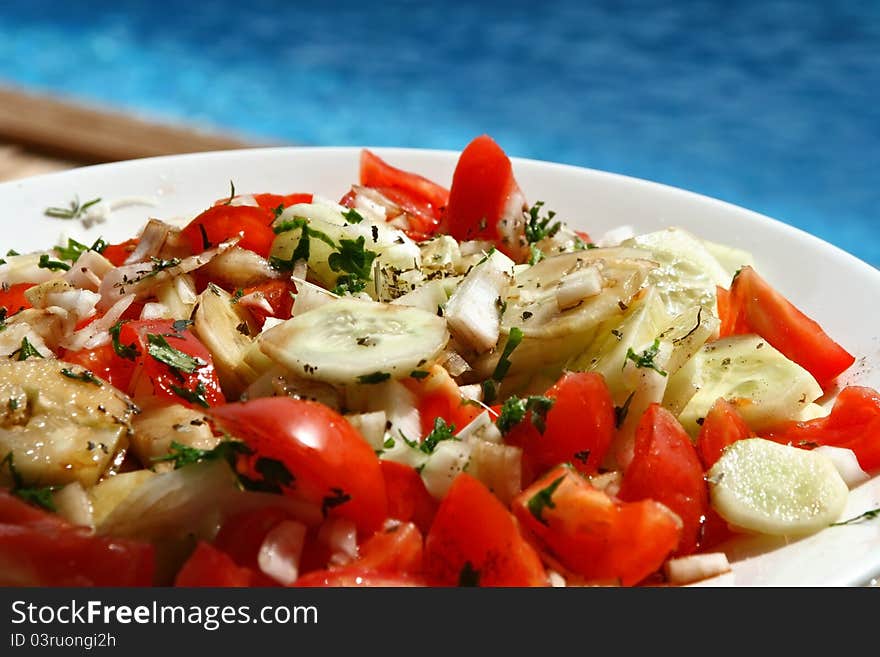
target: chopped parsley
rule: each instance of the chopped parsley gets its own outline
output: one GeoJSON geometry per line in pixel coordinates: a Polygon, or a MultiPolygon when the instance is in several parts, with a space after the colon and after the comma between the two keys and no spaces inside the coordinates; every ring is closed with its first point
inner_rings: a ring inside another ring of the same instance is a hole
{"type": "Polygon", "coordinates": [[[79,242],[70,238],[67,241],[67,246],[57,246],[53,248],[60,259],[75,262],[84,252],[91,251],[102,253],[108,244],[100,237],[90,246],[79,242]]]}
{"type": "Polygon", "coordinates": [[[294,217],[293,219],[285,221],[274,227],[273,231],[277,234],[296,229],[301,229],[300,238],[289,260],[273,256],[269,260],[271,266],[281,271],[291,271],[295,263],[300,260],[308,261],[310,254],[310,241],[312,237],[318,239],[332,248],[337,249],[335,242],[326,234],[309,226],[309,219],[302,217],[294,217]]]}
{"type": "Polygon", "coordinates": [[[114,351],[118,356],[128,360],[135,360],[140,354],[135,343],[127,345],[123,345],[120,340],[120,334],[123,322],[119,321],[109,329],[109,333],[112,339],[112,343],[114,351]]]}
{"type": "Polygon", "coordinates": [[[377,371],[370,374],[357,376],[357,381],[362,384],[375,384],[383,382],[391,378],[391,374],[387,372],[381,372],[377,371]]]}
{"type": "Polygon", "coordinates": [[[365,239],[362,235],[355,240],[341,239],[339,243],[338,252],[331,253],[328,259],[329,267],[335,272],[344,272],[337,280],[337,287],[344,286],[346,291],[355,291],[351,288],[357,287],[360,292],[372,276],[372,264],[378,254],[365,248],[365,239]]]}
{"type": "Polygon", "coordinates": [[[660,342],[658,337],[650,347],[646,349],[640,354],[636,354],[631,347],[627,349],[626,360],[632,360],[638,368],[645,368],[652,369],[664,377],[667,376],[667,372],[663,371],[654,363],[654,359],[659,352],[660,342]]]}
{"type": "Polygon", "coordinates": [[[546,508],[554,509],[556,506],[552,499],[553,494],[565,478],[564,474],[552,482],[551,484],[535,493],[527,502],[527,507],[529,511],[541,524],[548,525],[547,520],[543,517],[543,513],[546,508]]]}
{"type": "Polygon", "coordinates": [[[83,204],[80,204],[78,196],[75,196],[74,200],[70,202],[69,207],[49,207],[44,210],[44,215],[50,217],[64,219],[76,219],[83,215],[88,208],[100,202],[102,198],[95,198],[83,204]]]}
{"type": "Polygon", "coordinates": [[[172,326],[173,331],[179,334],[186,330],[186,329],[194,324],[193,320],[187,319],[178,319],[173,321],[172,326]]]}
{"type": "Polygon", "coordinates": [[[506,434],[516,425],[523,421],[527,413],[531,413],[530,419],[532,423],[542,435],[546,428],[546,415],[555,403],[555,399],[542,396],[530,396],[524,399],[513,396],[505,401],[495,424],[502,434],[506,434]]]}
{"type": "Polygon", "coordinates": [[[385,449],[391,449],[395,447],[396,443],[396,441],[391,436],[384,440],[383,447],[385,449]]]}
{"type": "Polygon", "coordinates": [[[277,205],[272,211],[275,219],[279,218],[283,213],[284,209],[284,205],[282,204],[277,205]]]}
{"type": "Polygon", "coordinates": [[[43,358],[40,352],[28,341],[27,337],[23,337],[19,348],[10,354],[10,358],[17,355],[17,361],[23,361],[31,357],[43,358]]]}
{"type": "Polygon", "coordinates": [[[295,483],[295,477],[280,460],[263,457],[259,457],[254,464],[254,469],[261,475],[261,479],[255,480],[239,474],[239,479],[243,486],[247,490],[281,494],[284,488],[292,487],[295,483]]]}
{"type": "Polygon", "coordinates": [[[553,237],[559,231],[562,226],[561,222],[551,223],[557,213],[550,210],[544,218],[539,215],[544,203],[543,201],[537,201],[528,211],[528,217],[524,228],[526,241],[530,244],[534,244],[545,238],[553,237]]]}
{"type": "Polygon", "coordinates": [[[232,180],[230,180],[230,194],[227,200],[225,201],[224,205],[230,205],[231,203],[234,199],[236,194],[235,193],[235,186],[232,180]]]}
{"type": "Polygon", "coordinates": [[[162,334],[147,334],[147,351],[150,356],[159,361],[168,365],[175,370],[190,374],[207,364],[204,360],[190,355],[171,346],[162,334]]]}
{"type": "Polygon", "coordinates": [[[530,247],[530,253],[528,261],[528,265],[534,265],[544,259],[544,255],[542,251],[536,246],[533,243],[530,247]]]}
{"type": "Polygon", "coordinates": [[[321,509],[323,515],[325,518],[331,509],[346,503],[352,499],[350,494],[345,493],[343,489],[335,487],[330,489],[332,495],[323,497],[321,509]]]}
{"type": "Polygon", "coordinates": [[[52,271],[57,271],[62,270],[67,271],[70,269],[70,265],[64,262],[54,260],[50,260],[49,254],[44,254],[39,257],[38,266],[40,268],[48,269],[52,271]]]}
{"type": "Polygon", "coordinates": [[[0,463],[0,468],[5,465],[7,466],[13,481],[12,493],[24,501],[53,512],[57,510],[52,497],[52,494],[57,487],[48,486],[44,487],[25,487],[23,479],[14,464],[14,459],[13,452],[9,451],[0,463]]]}
{"type": "Polygon", "coordinates": [[[341,214],[347,222],[356,224],[362,222],[365,218],[353,208],[352,208],[341,214]]]}
{"type": "Polygon", "coordinates": [[[430,372],[423,370],[414,370],[410,373],[410,377],[420,380],[429,377],[430,372]]]}
{"type": "Polygon", "coordinates": [[[437,417],[434,421],[434,426],[432,430],[421,443],[418,447],[420,451],[426,454],[432,454],[440,442],[451,440],[461,440],[454,435],[455,429],[455,425],[447,425],[443,418],[437,417]]]}
{"type": "Polygon", "coordinates": [[[511,365],[510,356],[519,344],[521,343],[524,336],[522,331],[516,327],[512,327],[510,331],[502,353],[490,379],[483,382],[482,387],[484,402],[491,405],[497,395],[498,389],[498,385],[506,375],[511,365]]]}
{"type": "Polygon", "coordinates": [[[102,381],[96,377],[92,371],[87,369],[78,372],[70,368],[61,368],[60,373],[65,377],[87,383],[90,383],[99,387],[103,385],[102,381]]]}
{"type": "Polygon", "coordinates": [[[200,381],[193,390],[171,384],[170,387],[173,392],[180,397],[185,400],[205,408],[210,407],[206,397],[207,392],[203,382],[200,381]]]}

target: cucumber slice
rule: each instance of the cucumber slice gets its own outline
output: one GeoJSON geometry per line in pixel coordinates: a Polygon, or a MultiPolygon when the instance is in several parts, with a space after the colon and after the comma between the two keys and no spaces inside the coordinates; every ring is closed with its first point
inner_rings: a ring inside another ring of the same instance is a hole
{"type": "Polygon", "coordinates": [[[447,343],[449,336],[444,319],[434,314],[410,307],[344,298],[306,312],[262,333],[259,339],[260,349],[269,357],[300,376],[338,384],[373,383],[405,377],[437,356],[447,343]]]}
{"type": "Polygon", "coordinates": [[[838,519],[843,511],[847,500],[848,488],[830,459],[822,454],[772,442],[761,438],[739,440],[727,448],[708,474],[712,505],[723,518],[733,525],[764,534],[790,536],[810,534],[825,528],[838,519]]]}
{"type": "Polygon", "coordinates": [[[594,371],[603,375],[615,402],[619,405],[623,403],[631,391],[624,383],[622,373],[629,348],[635,350],[638,346],[651,343],[670,319],[655,287],[649,287],[631,304],[622,320],[615,318],[602,324],[597,333],[597,337],[586,351],[569,364],[569,368],[576,371],[594,371]]]}
{"type": "Polygon", "coordinates": [[[680,228],[669,228],[664,230],[637,236],[623,242],[622,246],[646,251],[651,259],[660,264],[648,275],[647,284],[656,285],[669,313],[675,317],[690,307],[701,304],[716,315],[716,285],[729,287],[731,277],[700,241],[690,233],[680,228]]]}
{"type": "Polygon", "coordinates": [[[757,432],[786,420],[799,418],[804,409],[823,394],[822,389],[811,375],[797,364],[789,360],[758,335],[741,335],[723,339],[706,344],[695,356],[699,378],[695,385],[700,387],[679,415],[679,419],[686,430],[694,437],[699,431],[699,424],[717,399],[722,397],[735,404],[745,421],[757,432]]]}

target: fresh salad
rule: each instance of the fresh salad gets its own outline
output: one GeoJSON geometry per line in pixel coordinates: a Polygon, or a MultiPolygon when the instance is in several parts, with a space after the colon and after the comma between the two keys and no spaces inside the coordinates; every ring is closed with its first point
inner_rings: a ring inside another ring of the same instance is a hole
{"type": "MultiPolygon", "coordinates": [[[[855,358],[771,286],[749,254],[673,227],[638,235],[625,227],[597,236],[570,228],[589,224],[589,198],[582,217],[558,217],[550,200],[530,199],[517,183],[510,160],[491,137],[478,136],[461,152],[448,188],[362,150],[358,183],[333,200],[302,191],[280,194],[234,189],[184,225],[153,218],[125,243],[68,241],[40,252],[4,255],[0,270],[0,584],[55,586],[492,586],[683,585],[730,571],[723,545],[743,533],[798,537],[858,518],[842,518],[850,488],[880,469],[880,392],[836,383],[855,358]]],[[[99,201],[47,209],[51,216],[79,220],[99,201]]]]}

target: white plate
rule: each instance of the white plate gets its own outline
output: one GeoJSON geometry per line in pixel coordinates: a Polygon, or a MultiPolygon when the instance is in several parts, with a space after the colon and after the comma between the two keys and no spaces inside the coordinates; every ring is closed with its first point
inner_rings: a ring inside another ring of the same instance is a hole
{"type": "MultiPolygon", "coordinates": [[[[858,358],[841,382],[880,387],[880,272],[839,249],[788,225],[722,202],[666,186],[602,172],[527,160],[514,160],[516,176],[529,201],[542,200],[573,226],[597,235],[620,224],[630,224],[641,232],[677,224],[705,238],[750,250],[762,275],[858,358]]],[[[150,215],[161,218],[189,217],[228,194],[231,179],[238,192],[313,192],[336,200],[357,180],[359,148],[280,148],[223,152],[156,158],[83,168],[0,185],[0,228],[4,237],[0,254],[12,247],[22,252],[55,245],[62,234],[86,242],[100,235],[109,241],[120,241],[134,235],[150,215]],[[132,207],[115,212],[109,221],[86,232],[78,222],[46,218],[41,213],[48,206],[66,205],[76,194],[83,202],[96,197],[153,196],[157,203],[154,208],[132,207]]],[[[731,547],[736,585],[819,585],[840,586],[859,585],[880,574],[880,520],[834,528],[786,545],[769,539],[741,541],[731,547]]],[[[458,153],[377,148],[375,152],[397,166],[417,172],[448,185],[458,153]]],[[[845,519],[880,505],[880,479],[880,475],[852,492],[845,519]]]]}

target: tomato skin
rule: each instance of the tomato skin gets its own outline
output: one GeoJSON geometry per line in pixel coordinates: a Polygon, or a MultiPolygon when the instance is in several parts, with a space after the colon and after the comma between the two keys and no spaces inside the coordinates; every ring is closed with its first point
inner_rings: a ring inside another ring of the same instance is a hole
{"type": "Polygon", "coordinates": [[[413,467],[387,460],[380,460],[380,465],[385,485],[388,508],[388,517],[394,519],[406,522],[413,522],[424,535],[429,531],[439,503],[428,492],[420,475],[413,467]]]}
{"type": "Polygon", "coordinates": [[[293,295],[295,287],[291,280],[271,279],[257,285],[242,290],[243,296],[254,292],[261,293],[272,309],[272,314],[266,314],[264,310],[251,305],[248,309],[261,329],[267,316],[271,316],[281,319],[290,319],[293,303],[293,295]]]}
{"type": "Polygon", "coordinates": [[[681,539],[676,555],[691,554],[697,547],[702,521],[708,509],[708,490],[703,473],[703,467],[690,438],[673,415],[658,404],[652,404],[644,413],[636,430],[633,460],[625,470],[619,494],[620,500],[631,501],[650,499],[660,502],[676,513],[684,524],[681,539]]]}
{"type": "Polygon", "coordinates": [[[179,388],[190,391],[203,390],[203,398],[209,407],[225,403],[217,373],[213,366],[211,353],[189,330],[175,331],[172,320],[137,320],[123,323],[119,335],[119,340],[122,345],[134,345],[138,352],[135,362],[135,367],[128,392],[134,396],[144,394],[144,380],[148,381],[153,394],[190,407],[203,405],[180,396],[174,389],[179,388]],[[175,372],[166,364],[148,354],[148,336],[152,334],[162,336],[171,347],[200,360],[205,364],[191,373],[175,372]]]}
{"type": "Polygon", "coordinates": [[[175,579],[174,585],[178,587],[249,587],[254,585],[254,573],[250,569],[238,566],[230,556],[201,540],[192,554],[179,571],[175,579]]]}
{"type": "Polygon", "coordinates": [[[33,307],[23,293],[34,285],[30,283],[20,283],[5,287],[0,287],[0,307],[6,310],[6,316],[11,316],[21,311],[33,307]]]}
{"type": "Polygon", "coordinates": [[[555,559],[565,568],[591,582],[604,583],[619,582],[625,586],[634,585],[658,570],[668,556],[679,545],[680,520],[666,508],[652,500],[624,503],[595,488],[578,471],[561,464],[546,474],[520,493],[512,502],[512,509],[517,519],[542,550],[555,559]],[[538,509],[538,516],[529,507],[529,501],[553,487],[550,503],[538,509]]]}
{"type": "Polygon", "coordinates": [[[296,520],[292,515],[277,507],[264,507],[257,509],[243,511],[230,516],[224,520],[213,542],[214,546],[225,554],[240,566],[248,568],[256,572],[260,571],[258,560],[259,551],[268,533],[278,524],[286,520],[296,520]]]}
{"type": "Polygon", "coordinates": [[[840,392],[828,416],[802,422],[789,422],[761,433],[762,437],[782,443],[802,447],[818,445],[828,445],[850,449],[855,453],[861,467],[870,473],[880,468],[880,392],[870,388],[857,386],[848,386],[840,392]]]}
{"type": "Polygon", "coordinates": [[[718,317],[720,321],[719,334],[719,338],[723,338],[732,334],[731,319],[731,306],[730,291],[720,286],[716,286],[716,294],[718,317]]]}
{"type": "Polygon", "coordinates": [[[468,424],[484,410],[481,406],[470,402],[462,396],[460,388],[444,368],[435,365],[428,372],[428,376],[422,379],[406,378],[404,382],[408,389],[416,395],[420,418],[422,438],[426,437],[433,430],[436,418],[442,418],[448,426],[454,425],[458,431],[468,424]]]}
{"type": "Polygon", "coordinates": [[[361,185],[377,189],[408,212],[413,213],[430,222],[434,228],[449,202],[449,190],[417,174],[401,170],[390,165],[369,150],[363,149],[361,153],[359,177],[361,185]]]}
{"type": "Polygon", "coordinates": [[[152,545],[134,540],[93,535],[90,529],[71,525],[58,517],[26,503],[5,490],[0,489],[0,564],[0,586],[148,586],[152,584],[155,567],[155,553],[152,545]]]}
{"type": "Polygon", "coordinates": [[[351,499],[327,509],[326,515],[348,518],[354,521],[361,533],[371,533],[379,529],[388,515],[384,482],[378,458],[366,442],[341,415],[320,403],[286,397],[272,397],[232,403],[210,409],[206,411],[225,430],[243,440],[255,451],[257,456],[280,460],[295,477],[294,489],[286,491],[321,507],[326,499],[335,498],[339,489],[351,499]]]}
{"type": "Polygon", "coordinates": [[[250,250],[264,257],[268,257],[275,236],[272,226],[274,215],[271,211],[260,207],[246,206],[218,205],[210,208],[195,218],[182,230],[181,234],[188,242],[193,253],[200,253],[234,237],[241,237],[237,245],[242,248],[250,250]]]}
{"type": "Polygon", "coordinates": [[[424,560],[426,577],[430,585],[457,586],[467,567],[479,573],[479,586],[548,586],[547,575],[536,552],[523,538],[514,518],[497,498],[480,482],[466,473],[458,475],[441,503],[425,542],[424,560]]]}
{"type": "Polygon", "coordinates": [[[505,438],[506,442],[523,448],[524,482],[532,481],[534,477],[563,462],[569,462],[584,474],[596,473],[609,448],[615,429],[614,403],[604,379],[600,374],[583,372],[566,372],[544,395],[555,400],[551,409],[546,413],[546,429],[542,435],[528,417],[512,428],[505,438]]]}
{"type": "Polygon", "coordinates": [[[754,332],[758,334],[784,355],[811,373],[823,389],[827,389],[835,378],[855,362],[855,358],[826,334],[818,323],[805,315],[773,288],[750,267],[744,266],[732,283],[729,313],[733,313],[732,330],[736,333],[754,332]]]}
{"type": "Polygon", "coordinates": [[[416,575],[422,573],[423,561],[423,541],[421,533],[414,523],[409,522],[390,526],[375,533],[360,546],[358,559],[351,565],[377,572],[416,575]]]}
{"type": "Polygon", "coordinates": [[[124,264],[126,260],[136,248],[139,242],[139,238],[132,238],[123,242],[116,244],[107,245],[100,254],[115,266],[120,266],[124,264]]]}
{"type": "Polygon", "coordinates": [[[498,223],[504,216],[512,199],[522,196],[513,174],[512,165],[508,157],[498,144],[486,135],[481,135],[469,143],[461,153],[455,169],[446,213],[443,223],[443,230],[459,241],[479,239],[493,241],[499,249],[508,255],[517,256],[522,250],[522,244],[508,244],[503,240],[498,223]]]}
{"type": "Polygon", "coordinates": [[[133,362],[120,357],[116,354],[112,345],[108,344],[92,349],[84,349],[73,352],[65,352],[60,358],[66,362],[77,364],[82,366],[120,390],[127,391],[130,385],[135,366],[133,362]]]}
{"type": "Polygon", "coordinates": [[[705,470],[709,470],[719,458],[726,447],[735,442],[755,435],[748,426],[737,411],[735,406],[723,398],[719,398],[707,414],[700,429],[696,444],[698,454],[705,470]]]}
{"type": "MultiPolygon", "coordinates": [[[[281,206],[285,208],[302,203],[312,203],[313,199],[313,195],[309,193],[294,193],[285,195],[281,195],[268,193],[260,193],[252,195],[259,207],[274,213],[275,209],[281,206]]],[[[226,199],[221,202],[225,203],[226,199]]],[[[221,203],[218,200],[217,204],[221,203]]]]}
{"type": "Polygon", "coordinates": [[[399,575],[369,571],[356,566],[330,570],[313,571],[299,578],[292,586],[299,587],[385,587],[389,588],[408,587],[426,587],[425,581],[418,577],[407,575],[399,575]]]}

